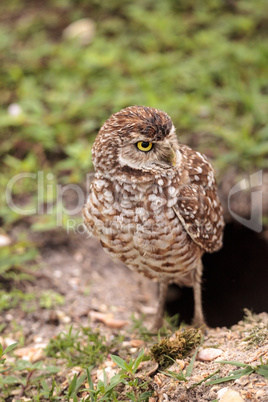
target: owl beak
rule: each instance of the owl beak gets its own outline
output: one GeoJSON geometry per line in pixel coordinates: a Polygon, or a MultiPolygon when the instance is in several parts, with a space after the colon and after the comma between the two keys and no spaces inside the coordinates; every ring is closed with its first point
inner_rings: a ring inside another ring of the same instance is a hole
{"type": "Polygon", "coordinates": [[[170,147],[169,152],[165,161],[171,166],[176,166],[177,160],[177,158],[176,153],[172,147],[170,147]]]}
{"type": "Polygon", "coordinates": [[[171,162],[173,166],[176,166],[177,161],[177,157],[176,153],[172,148],[172,157],[171,162]]]}
{"type": "Polygon", "coordinates": [[[158,161],[154,160],[150,163],[153,165],[157,165],[160,166],[165,169],[177,165],[177,154],[172,145],[168,144],[167,146],[166,144],[162,147],[161,152],[162,150],[160,157],[158,161]]]}

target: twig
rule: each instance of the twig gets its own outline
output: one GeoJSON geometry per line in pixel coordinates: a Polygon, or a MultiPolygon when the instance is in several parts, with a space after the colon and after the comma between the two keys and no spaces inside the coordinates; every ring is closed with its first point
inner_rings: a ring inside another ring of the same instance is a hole
{"type": "Polygon", "coordinates": [[[29,384],[29,381],[35,370],[31,370],[33,371],[29,371],[26,378],[26,384],[24,385],[22,385],[22,387],[21,391],[19,395],[19,397],[23,397],[25,391],[29,384]]]}

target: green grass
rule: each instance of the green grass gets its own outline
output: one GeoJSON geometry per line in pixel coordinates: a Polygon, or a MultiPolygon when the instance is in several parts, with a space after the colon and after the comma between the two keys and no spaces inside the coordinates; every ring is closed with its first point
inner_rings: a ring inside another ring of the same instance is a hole
{"type": "Polygon", "coordinates": [[[28,275],[25,273],[29,271],[28,278],[30,277],[31,270],[35,267],[33,263],[38,254],[38,252],[34,244],[28,241],[23,235],[24,239],[19,239],[15,242],[13,244],[2,247],[0,247],[0,275],[7,279],[11,279],[18,280],[28,275]],[[31,266],[31,269],[28,268],[31,266]]]}
{"type": "Polygon", "coordinates": [[[225,377],[218,377],[211,380],[206,383],[206,385],[213,385],[230,381],[233,381],[242,377],[243,376],[250,375],[253,373],[259,374],[260,375],[267,379],[268,379],[268,363],[264,364],[261,359],[261,364],[256,366],[252,366],[248,364],[242,362],[236,361],[218,361],[218,363],[225,364],[234,365],[232,366],[240,367],[240,369],[237,369],[229,373],[229,375],[225,377]]]}
{"type": "MultiPolygon", "coordinates": [[[[0,397],[5,397],[10,396],[10,392],[11,392],[17,389],[17,396],[22,397],[28,390],[28,388],[35,387],[39,382],[43,383],[45,377],[50,377],[54,374],[58,373],[60,370],[58,367],[51,365],[50,366],[46,365],[41,362],[32,363],[24,360],[18,359],[11,365],[7,365],[7,355],[9,355],[12,350],[16,348],[18,344],[14,343],[9,346],[4,350],[1,343],[0,344],[0,397]]],[[[43,397],[42,393],[40,393],[40,397],[43,397]]],[[[41,400],[36,398],[33,400],[41,400]]]]}
{"type": "MultiPolygon", "coordinates": [[[[37,8],[34,2],[29,2],[27,7],[17,0],[3,1],[0,6],[1,23],[0,38],[1,61],[0,68],[0,100],[1,157],[4,161],[0,173],[2,194],[10,178],[21,172],[53,172],[56,183],[83,183],[87,172],[91,167],[89,149],[100,126],[111,114],[123,107],[134,104],[143,104],[163,109],[170,114],[176,126],[179,138],[189,143],[198,138],[198,147],[216,158],[215,165],[221,175],[230,165],[246,169],[267,166],[268,140],[267,114],[268,104],[267,88],[268,68],[266,1],[258,0],[253,3],[243,0],[230,4],[220,0],[186,2],[141,0],[134,3],[130,1],[75,1],[67,0],[47,1],[45,7],[37,8]],[[71,41],[63,38],[62,30],[72,22],[89,16],[96,22],[96,32],[91,44],[83,46],[76,40],[71,41]],[[8,108],[13,102],[21,107],[21,114],[16,117],[8,115],[8,108]]],[[[29,195],[32,202],[35,198],[36,186],[33,179],[26,179],[14,186],[13,192],[19,197],[29,195]]],[[[1,212],[3,220],[8,223],[20,218],[4,208],[1,212]]]]}
{"type": "Polygon", "coordinates": [[[102,362],[108,352],[108,345],[106,341],[105,336],[101,335],[99,331],[94,331],[90,328],[82,327],[80,330],[74,331],[72,325],[67,333],[62,333],[51,339],[49,344],[46,349],[46,354],[50,357],[65,359],[70,367],[74,366],[87,367],[102,362]]]}
{"type": "Polygon", "coordinates": [[[51,401],[62,400],[75,400],[82,395],[86,394],[84,401],[112,400],[117,401],[117,396],[121,394],[114,389],[120,384],[127,389],[124,392],[127,399],[136,402],[147,401],[152,392],[148,387],[148,381],[142,381],[136,375],[140,362],[147,359],[142,349],[136,358],[131,358],[126,361],[116,355],[111,355],[111,360],[121,369],[109,382],[104,369],[104,381],[100,380],[94,385],[91,376],[91,371],[99,365],[108,355],[109,351],[120,348],[123,338],[119,334],[110,342],[96,330],[90,328],[82,327],[75,332],[71,326],[68,332],[60,334],[51,340],[45,351],[47,355],[46,360],[33,363],[29,361],[20,359],[13,359],[10,365],[7,356],[17,347],[17,343],[12,344],[4,350],[0,342],[0,375],[4,373],[4,376],[0,376],[0,398],[10,396],[12,391],[16,391],[16,395],[28,397],[35,401],[47,400],[51,401]],[[75,371],[79,369],[79,374],[69,375],[67,367],[75,367],[75,371]],[[64,377],[65,387],[61,386],[64,377]],[[84,388],[87,379],[88,387],[84,388]],[[61,365],[57,364],[60,358],[61,365]]]}

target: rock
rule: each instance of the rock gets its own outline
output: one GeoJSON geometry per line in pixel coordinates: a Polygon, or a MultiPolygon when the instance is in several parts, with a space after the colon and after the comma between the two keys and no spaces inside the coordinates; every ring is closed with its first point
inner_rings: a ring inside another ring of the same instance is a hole
{"type": "Polygon", "coordinates": [[[139,339],[133,339],[131,341],[130,339],[130,344],[133,348],[134,347],[138,348],[144,346],[144,341],[139,339]]]}
{"type": "Polygon", "coordinates": [[[220,356],[223,352],[221,349],[209,348],[208,348],[201,350],[198,354],[198,359],[202,361],[211,361],[215,359],[220,356]]]}
{"type": "Polygon", "coordinates": [[[109,366],[105,368],[97,370],[96,375],[98,380],[100,380],[104,382],[104,372],[105,372],[108,384],[110,382],[112,377],[117,374],[116,370],[109,366]]]}
{"type": "Polygon", "coordinates": [[[93,38],[95,34],[95,25],[94,21],[88,18],[84,18],[79,20],[72,23],[64,29],[63,33],[63,37],[70,40],[77,39],[80,44],[82,45],[86,45],[92,42],[93,38]]]}
{"type": "Polygon", "coordinates": [[[7,110],[9,115],[13,117],[17,117],[22,114],[22,110],[20,105],[15,103],[13,103],[9,105],[7,110]]]}
{"type": "Polygon", "coordinates": [[[14,339],[10,337],[6,337],[5,339],[4,337],[4,343],[3,341],[5,348],[6,348],[11,345],[15,343],[16,343],[16,339],[15,341],[14,339]]]}
{"type": "Polygon", "coordinates": [[[263,397],[263,396],[265,392],[265,391],[260,389],[260,390],[257,391],[255,396],[256,398],[260,398],[263,397]]]}
{"type": "Polygon", "coordinates": [[[246,374],[246,376],[243,376],[238,379],[235,380],[234,383],[237,384],[244,386],[248,384],[249,382],[249,378],[246,374]]]}
{"type": "Polygon", "coordinates": [[[239,392],[236,391],[228,387],[226,387],[219,390],[218,393],[219,402],[244,402],[244,399],[240,396],[239,392]]]}
{"type": "Polygon", "coordinates": [[[175,372],[175,373],[179,373],[183,370],[185,366],[185,362],[183,360],[177,359],[176,358],[176,363],[174,363],[170,368],[169,366],[169,370],[175,372]]]}
{"type": "Polygon", "coordinates": [[[129,322],[125,320],[120,320],[112,318],[109,314],[104,314],[99,312],[91,311],[89,313],[91,320],[95,321],[99,321],[103,323],[105,325],[111,328],[115,328],[119,329],[129,324],[129,322]]]}
{"type": "Polygon", "coordinates": [[[7,235],[0,234],[0,247],[3,247],[11,244],[11,240],[10,237],[6,236],[7,235]]]}
{"type": "Polygon", "coordinates": [[[151,360],[147,360],[149,361],[142,361],[139,365],[137,373],[138,377],[142,377],[147,376],[145,377],[151,376],[157,372],[159,366],[158,363],[155,362],[151,360]]]}
{"type": "Polygon", "coordinates": [[[46,356],[44,349],[47,345],[48,344],[42,344],[37,346],[21,348],[14,351],[14,353],[15,355],[23,360],[29,361],[32,363],[34,363],[41,360],[44,360],[46,356]]]}

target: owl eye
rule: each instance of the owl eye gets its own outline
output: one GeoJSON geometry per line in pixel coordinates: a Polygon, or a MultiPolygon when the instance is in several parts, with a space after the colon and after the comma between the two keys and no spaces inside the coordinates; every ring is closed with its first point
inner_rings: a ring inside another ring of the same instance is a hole
{"type": "Polygon", "coordinates": [[[137,148],[141,151],[146,152],[150,151],[153,147],[153,143],[150,142],[140,141],[137,143],[136,144],[137,148]]]}

